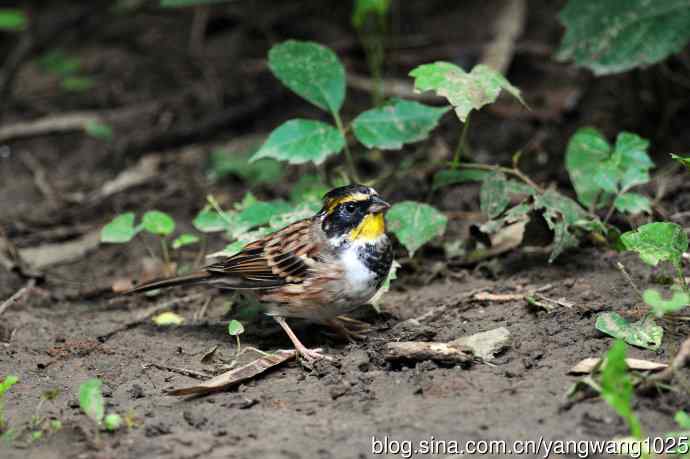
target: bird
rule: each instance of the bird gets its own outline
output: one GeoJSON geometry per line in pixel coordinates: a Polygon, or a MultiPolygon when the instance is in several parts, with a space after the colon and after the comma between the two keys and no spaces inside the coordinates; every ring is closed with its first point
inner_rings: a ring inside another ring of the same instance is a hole
{"type": "Polygon", "coordinates": [[[323,206],[314,216],[298,221],[248,244],[238,253],[206,266],[191,274],[149,282],[135,287],[126,293],[132,293],[183,285],[204,285],[253,294],[265,307],[265,313],[273,318],[289,337],[297,353],[309,364],[320,358],[331,359],[318,349],[308,349],[299,339],[287,323],[287,318],[298,318],[343,329],[337,318],[365,304],[374,297],[388,276],[393,259],[393,244],[386,232],[384,214],[391,207],[374,188],[357,183],[329,190],[322,198],[323,206]]]}

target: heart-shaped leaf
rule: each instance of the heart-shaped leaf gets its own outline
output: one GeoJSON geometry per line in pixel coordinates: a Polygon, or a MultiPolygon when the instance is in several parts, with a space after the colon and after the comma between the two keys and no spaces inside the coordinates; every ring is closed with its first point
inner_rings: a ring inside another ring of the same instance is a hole
{"type": "Polygon", "coordinates": [[[639,347],[653,350],[657,350],[661,344],[663,334],[663,330],[660,326],[656,325],[653,319],[648,317],[636,322],[630,323],[618,313],[614,312],[608,312],[598,315],[595,325],[596,329],[610,336],[623,340],[629,344],[639,347]]]}
{"type": "Polygon", "coordinates": [[[161,236],[166,236],[172,233],[175,228],[175,222],[169,214],[156,210],[146,212],[142,218],[142,228],[149,232],[161,236]]]}
{"type": "Polygon", "coordinates": [[[476,65],[469,74],[454,64],[447,62],[439,61],[434,63],[421,65],[411,71],[410,75],[415,79],[414,86],[416,91],[420,92],[434,90],[438,95],[446,98],[453,106],[457,115],[461,121],[465,122],[470,111],[474,109],[479,109],[486,105],[495,101],[502,90],[506,90],[524,104],[519,89],[509,83],[507,79],[498,72],[484,65],[476,65]]]}
{"type": "Polygon", "coordinates": [[[79,403],[82,410],[86,415],[98,424],[101,424],[104,414],[104,401],[101,390],[102,382],[96,378],[92,378],[81,384],[79,388],[79,403]]]}
{"type": "Polygon", "coordinates": [[[345,95],[345,70],[337,56],[332,50],[317,43],[304,41],[289,40],[280,44],[273,46],[269,52],[269,67],[273,74],[287,87],[311,103],[324,110],[334,113],[340,111],[345,95]]]}
{"type": "Polygon", "coordinates": [[[337,129],[329,124],[318,121],[302,119],[294,119],[286,122],[271,132],[267,140],[257,152],[251,157],[250,162],[262,158],[272,158],[294,164],[300,164],[308,162],[312,162],[318,165],[324,162],[328,157],[341,151],[345,145],[345,139],[337,129]]]}
{"type": "Polygon", "coordinates": [[[655,266],[661,261],[668,261],[678,268],[682,267],[682,257],[684,252],[688,251],[688,237],[683,228],[676,224],[667,222],[656,222],[640,226],[637,230],[625,232],[620,239],[625,249],[637,252],[642,260],[651,265],[655,266]]]}
{"type": "Polygon", "coordinates": [[[646,289],[643,294],[643,298],[645,302],[652,307],[652,311],[659,317],[661,317],[667,313],[676,312],[690,306],[690,295],[682,291],[674,291],[673,296],[669,299],[663,298],[660,292],[654,289],[646,289]]]}
{"type": "Polygon", "coordinates": [[[387,212],[386,219],[388,227],[412,256],[417,249],[434,238],[441,235],[445,232],[447,221],[447,217],[441,212],[433,207],[423,203],[410,201],[405,201],[396,204],[387,212]]]}
{"type": "Polygon", "coordinates": [[[429,132],[436,127],[441,117],[449,110],[445,107],[437,108],[424,105],[416,102],[399,99],[394,99],[389,104],[363,112],[351,122],[354,134],[360,142],[369,148],[392,149],[400,149],[405,144],[423,140],[428,137],[429,132]]]}
{"type": "Polygon", "coordinates": [[[231,336],[236,336],[240,335],[244,332],[244,328],[241,322],[238,321],[233,319],[228,324],[228,334],[231,336]]]}
{"type": "Polygon", "coordinates": [[[172,244],[172,249],[178,249],[184,246],[190,245],[196,243],[200,240],[198,236],[188,233],[183,233],[174,240],[172,244]]]}
{"type": "Polygon", "coordinates": [[[109,223],[102,228],[100,238],[101,242],[110,243],[124,243],[128,242],[138,233],[139,229],[134,226],[135,215],[131,212],[127,212],[116,217],[109,223]]]}

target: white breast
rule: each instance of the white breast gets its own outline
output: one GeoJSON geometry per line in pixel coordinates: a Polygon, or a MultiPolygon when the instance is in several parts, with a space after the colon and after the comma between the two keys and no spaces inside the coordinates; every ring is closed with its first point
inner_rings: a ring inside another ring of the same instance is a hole
{"type": "Polygon", "coordinates": [[[359,245],[353,244],[341,253],[341,261],[344,267],[346,280],[349,284],[349,288],[346,294],[354,299],[358,299],[362,301],[367,301],[375,292],[375,273],[368,269],[358,256],[359,245]]]}

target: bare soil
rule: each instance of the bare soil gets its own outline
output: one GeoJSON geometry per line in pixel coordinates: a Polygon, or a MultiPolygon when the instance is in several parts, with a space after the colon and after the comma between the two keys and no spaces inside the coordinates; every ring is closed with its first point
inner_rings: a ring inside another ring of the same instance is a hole
{"type": "MultiPolygon", "coordinates": [[[[42,405],[40,414],[61,419],[64,429],[32,444],[0,443],[2,458],[352,458],[372,457],[372,438],[467,440],[608,439],[628,434],[624,421],[598,397],[570,403],[565,395],[578,378],[567,371],[582,358],[602,356],[613,341],[593,328],[597,313],[614,310],[632,319],[645,313],[636,295],[614,264],[620,260],[643,288],[669,272],[644,266],[636,257],[585,244],[549,265],[545,251],[515,251],[480,265],[456,266],[445,261],[439,243],[429,245],[410,261],[399,247],[404,269],[383,301],[381,315],[365,308],[357,315],[374,327],[365,341],[347,344],[316,325],[294,324],[308,346],[321,347],[336,359],[307,369],[292,361],[234,389],[202,397],[174,398],[163,391],[194,384],[196,380],[160,366],[211,373],[234,357],[235,347],[226,330],[228,319],[242,313],[244,301],[213,290],[176,290],[154,297],[119,297],[107,291],[116,279],[140,277],[147,248],[138,241],[126,246],[102,245],[72,263],[46,268],[37,289],[2,314],[0,325],[0,375],[17,374],[21,380],[6,397],[5,416],[16,429],[29,424],[44,391],[59,389],[56,400],[42,405]],[[490,364],[476,363],[466,368],[425,362],[391,363],[383,358],[385,342],[410,340],[445,341],[502,326],[511,331],[511,345],[490,364]],[[77,386],[90,377],[102,378],[108,410],[132,417],[135,427],[97,436],[77,404],[77,386]],[[468,292],[514,293],[551,285],[543,294],[569,304],[546,312],[523,301],[476,301],[468,292]],[[179,327],[159,327],[147,321],[125,328],[141,311],[165,301],[187,321],[179,327]],[[201,363],[201,356],[218,345],[212,363],[201,363]],[[185,296],[201,292],[207,296],[186,300],[185,296]]],[[[48,43],[43,40],[19,68],[10,97],[3,102],[2,125],[74,110],[102,111],[154,104],[114,122],[114,141],[108,144],[77,131],[0,143],[0,227],[19,249],[69,240],[97,229],[119,212],[158,209],[171,213],[184,230],[211,192],[226,206],[241,198],[250,186],[236,176],[213,182],[206,176],[209,151],[238,137],[264,133],[290,117],[319,117],[323,115],[282,87],[266,70],[263,59],[271,44],[290,37],[317,40],[336,49],[350,71],[367,74],[364,57],[348,22],[349,2],[325,11],[320,1],[288,2],[279,6],[265,2],[235,2],[212,8],[200,56],[189,51],[192,10],[162,10],[148,6],[135,14],[115,15],[104,8],[84,13],[82,3],[46,2],[35,7],[36,18],[54,27],[78,14],[87,14],[48,43]],[[56,46],[80,57],[86,73],[94,75],[96,87],[85,93],[65,93],[54,80],[40,72],[32,58],[56,46]],[[148,153],[162,155],[161,172],[143,185],[90,204],[73,204],[68,196],[93,191],[148,153]],[[36,165],[21,158],[30,154],[45,170],[54,195],[40,189],[36,165]]],[[[672,86],[654,69],[598,79],[552,59],[562,30],[555,19],[558,6],[534,0],[508,76],[523,92],[535,111],[529,115],[507,101],[475,117],[470,137],[476,162],[507,163],[515,150],[531,145],[524,169],[537,181],[569,191],[562,160],[568,137],[581,125],[594,125],[611,135],[627,128],[652,140],[654,158],[667,175],[648,188],[652,193],[665,186],[657,207],[666,216],[690,211],[687,179],[669,164],[665,151],[687,151],[688,92],[672,86]],[[667,100],[686,101],[669,107],[667,100]]],[[[491,34],[480,25],[493,15],[483,2],[401,2],[395,13],[396,46],[390,51],[387,75],[403,78],[413,66],[441,58],[471,65],[491,34]]],[[[448,151],[457,139],[457,122],[448,116],[431,140],[385,156],[384,163],[394,166],[411,157],[417,166],[377,187],[390,200],[425,199],[453,215],[473,215],[478,209],[476,184],[457,186],[429,195],[431,170],[424,159],[448,151]]],[[[634,407],[649,435],[674,430],[673,413],[690,407],[690,396],[680,388],[636,395],[634,407]]],[[[274,322],[256,314],[246,316],[242,344],[268,351],[291,346],[274,322]]],[[[688,333],[683,321],[662,320],[665,336],[660,351],[630,349],[631,357],[670,362],[688,333]]],[[[302,174],[315,172],[306,166],[291,168],[285,183],[255,186],[251,191],[264,200],[284,196],[302,174]]],[[[0,266],[0,299],[8,298],[28,280],[0,266]]],[[[369,95],[348,87],[347,119],[368,106],[369,95]]],[[[464,237],[469,220],[451,219],[448,237],[464,237]]],[[[192,266],[197,255],[193,249],[182,252],[181,265],[192,266]]],[[[374,176],[382,165],[362,159],[360,166],[374,176]]],[[[208,251],[224,247],[220,236],[208,240],[208,251]]],[[[3,40],[0,48],[8,54],[18,43],[3,40]]],[[[614,221],[626,230],[634,221],[614,221]]]]}

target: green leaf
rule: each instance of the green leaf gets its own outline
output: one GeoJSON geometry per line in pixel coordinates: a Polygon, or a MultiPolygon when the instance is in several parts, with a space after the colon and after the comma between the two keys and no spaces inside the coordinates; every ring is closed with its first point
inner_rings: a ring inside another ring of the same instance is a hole
{"type": "Polygon", "coordinates": [[[272,158],[294,164],[300,164],[308,162],[312,162],[318,165],[324,162],[328,157],[341,151],[345,145],[345,139],[337,129],[329,124],[318,121],[302,119],[294,119],[286,122],[271,132],[268,138],[259,150],[251,157],[250,161],[255,161],[261,158],[272,158]]]}
{"type": "Polygon", "coordinates": [[[339,111],[343,103],[345,95],[345,69],[335,53],[328,48],[317,43],[304,41],[289,40],[274,46],[269,50],[269,67],[273,74],[287,87],[311,103],[324,110],[334,113],[339,111]]]}
{"type": "Polygon", "coordinates": [[[392,149],[400,149],[405,144],[420,141],[428,137],[429,132],[437,126],[440,119],[450,108],[445,107],[437,108],[424,105],[416,102],[399,99],[393,99],[389,104],[363,112],[353,120],[352,125],[354,134],[360,142],[369,148],[392,149]]]}
{"type": "Polygon", "coordinates": [[[149,232],[161,236],[166,236],[172,233],[175,228],[175,222],[168,214],[157,210],[156,210],[146,212],[142,218],[142,228],[149,232]]]}
{"type": "Polygon", "coordinates": [[[623,72],[636,67],[645,66],[661,61],[671,54],[681,51],[690,38],[690,11],[687,0],[665,0],[661,2],[651,2],[646,0],[605,1],[589,0],[569,0],[559,15],[560,20],[567,29],[557,55],[559,60],[574,60],[576,64],[588,68],[598,75],[623,72]]]}
{"type": "MultiPolygon", "coordinates": [[[[648,141],[632,133],[622,132],[618,135],[613,150],[601,133],[592,128],[581,128],[572,137],[566,150],[566,166],[580,202],[587,207],[598,208],[608,206],[614,196],[626,192],[634,186],[646,183],[650,180],[649,171],[654,165],[647,153],[649,145],[648,141]]],[[[630,195],[621,199],[619,210],[627,209],[632,213],[639,213],[640,206],[644,206],[644,198],[634,199],[642,195],[630,195]]]]}
{"type": "Polygon", "coordinates": [[[84,127],[84,131],[90,136],[95,138],[109,142],[113,139],[113,132],[111,127],[107,124],[101,123],[93,120],[86,123],[84,127]]]}
{"type": "Polygon", "coordinates": [[[626,353],[626,346],[624,342],[617,340],[608,352],[606,358],[606,363],[603,368],[601,379],[601,397],[625,420],[628,425],[632,436],[639,439],[642,437],[642,433],[640,423],[635,414],[632,408],[633,385],[627,372],[627,365],[625,361],[626,353]]]}
{"type": "Polygon", "coordinates": [[[236,336],[241,335],[245,331],[243,326],[239,321],[232,319],[228,324],[228,334],[231,336],[236,336]]]}
{"type": "Polygon", "coordinates": [[[174,240],[172,244],[172,248],[176,250],[184,246],[190,245],[198,242],[200,239],[199,237],[193,234],[187,233],[183,233],[174,240]]]}
{"type": "Polygon", "coordinates": [[[495,101],[502,89],[507,91],[524,104],[519,89],[509,83],[503,75],[487,66],[481,64],[474,67],[470,73],[451,63],[441,61],[431,64],[420,65],[409,73],[415,80],[415,90],[419,92],[434,90],[438,95],[446,98],[453,106],[458,117],[464,122],[472,109],[479,109],[486,105],[495,101]]]}
{"type": "Polygon", "coordinates": [[[307,201],[316,201],[321,202],[322,198],[331,188],[321,181],[321,178],[315,175],[303,174],[292,188],[290,192],[290,200],[295,203],[301,203],[307,201]]]}
{"type": "Polygon", "coordinates": [[[405,201],[393,205],[386,215],[386,221],[391,232],[393,232],[412,257],[417,249],[434,238],[445,233],[447,218],[444,214],[433,207],[423,203],[410,201],[405,201]]]}
{"type": "Polygon", "coordinates": [[[211,174],[214,179],[218,179],[231,174],[239,176],[251,184],[270,183],[275,183],[281,180],[285,172],[282,165],[277,161],[268,158],[250,162],[250,157],[258,151],[258,144],[257,147],[249,151],[244,152],[230,151],[220,149],[212,151],[210,157],[210,162],[211,174]]]}
{"type": "Polygon", "coordinates": [[[0,10],[0,30],[9,31],[18,31],[26,29],[27,20],[26,16],[22,10],[18,9],[8,9],[4,8],[0,10]]]}
{"type": "Polygon", "coordinates": [[[205,233],[224,231],[228,230],[234,222],[233,219],[233,214],[225,212],[225,216],[220,214],[209,206],[207,206],[199,212],[192,222],[193,226],[198,230],[205,233]]]}
{"type": "Polygon", "coordinates": [[[543,215],[550,229],[554,230],[554,239],[552,252],[550,255],[549,262],[553,262],[562,252],[569,248],[578,246],[578,240],[572,231],[572,228],[578,225],[583,221],[590,220],[589,216],[586,213],[575,201],[553,190],[548,190],[541,195],[535,195],[534,200],[534,209],[544,209],[543,215]]]}
{"type": "Polygon", "coordinates": [[[621,339],[630,344],[635,346],[652,350],[657,350],[661,344],[663,334],[663,330],[660,326],[656,325],[653,319],[648,317],[636,322],[630,323],[618,313],[614,312],[607,312],[599,315],[594,326],[600,331],[615,338],[621,339]]]}
{"type": "Polygon", "coordinates": [[[104,426],[107,431],[115,431],[119,429],[122,425],[123,421],[120,415],[115,413],[112,413],[105,416],[104,421],[104,426]]]}
{"type": "Polygon", "coordinates": [[[0,383],[0,399],[3,399],[2,398],[7,391],[14,385],[19,382],[19,381],[18,377],[12,374],[8,374],[10,375],[5,376],[3,380],[0,383]]]}
{"type": "Polygon", "coordinates": [[[182,324],[184,321],[183,317],[173,312],[167,311],[169,312],[164,312],[157,315],[152,318],[152,320],[156,325],[161,326],[174,326],[182,324]]]}
{"type": "Polygon", "coordinates": [[[139,228],[135,228],[134,225],[135,215],[131,212],[127,212],[116,217],[101,230],[101,242],[108,243],[127,243],[139,232],[139,228]]]}
{"type": "Polygon", "coordinates": [[[101,390],[102,382],[96,378],[92,378],[81,384],[79,388],[79,403],[82,410],[87,416],[100,425],[104,415],[104,401],[101,390]]]}
{"type": "Polygon", "coordinates": [[[684,411],[681,410],[676,412],[674,418],[675,422],[679,425],[679,427],[686,430],[690,430],[690,415],[689,415],[684,411]]]}
{"type": "Polygon", "coordinates": [[[647,197],[643,195],[631,192],[627,192],[618,196],[614,201],[615,208],[619,211],[635,215],[636,214],[644,213],[651,214],[651,200],[647,197]]]}
{"type": "Polygon", "coordinates": [[[672,158],[684,165],[684,166],[690,170],[690,156],[685,157],[674,154],[671,154],[672,158]]]}
{"type": "Polygon", "coordinates": [[[380,17],[385,17],[390,7],[390,0],[355,0],[352,18],[352,24],[358,29],[362,28],[369,14],[377,15],[380,17]]]}
{"type": "Polygon", "coordinates": [[[64,77],[72,76],[78,73],[81,67],[80,59],[77,57],[70,56],[60,49],[56,49],[43,54],[38,60],[38,66],[44,71],[49,72],[64,77]]]}
{"type": "Polygon", "coordinates": [[[654,289],[646,289],[643,294],[643,298],[645,302],[652,307],[652,311],[656,314],[657,317],[661,317],[665,314],[679,311],[690,305],[690,295],[682,291],[678,290],[674,291],[672,298],[668,299],[669,300],[663,298],[660,292],[654,289]]]}
{"type": "Polygon", "coordinates": [[[71,76],[63,79],[61,83],[61,86],[64,90],[74,92],[84,92],[93,87],[95,83],[93,79],[89,77],[83,76],[71,76]]]}
{"type": "Polygon", "coordinates": [[[683,228],[676,224],[665,222],[656,222],[648,224],[642,226],[633,231],[628,231],[621,236],[621,241],[626,250],[637,252],[642,260],[648,264],[655,266],[661,261],[668,261],[678,268],[682,267],[682,254],[688,250],[688,237],[683,228]]]}
{"type": "Polygon", "coordinates": [[[470,182],[471,181],[483,181],[490,173],[489,171],[472,169],[445,169],[439,171],[434,175],[432,185],[432,190],[436,190],[443,187],[454,184],[470,182]]]}
{"type": "Polygon", "coordinates": [[[505,175],[501,173],[495,172],[487,176],[483,182],[480,191],[480,205],[481,211],[491,219],[498,217],[506,209],[510,203],[510,198],[507,191],[507,181],[505,175]]]}
{"type": "Polygon", "coordinates": [[[264,202],[260,201],[242,210],[238,215],[236,225],[231,231],[236,236],[241,233],[246,232],[246,230],[269,223],[271,219],[279,215],[291,211],[292,207],[289,203],[280,200],[264,202]]]}

